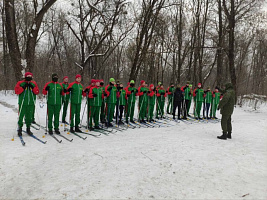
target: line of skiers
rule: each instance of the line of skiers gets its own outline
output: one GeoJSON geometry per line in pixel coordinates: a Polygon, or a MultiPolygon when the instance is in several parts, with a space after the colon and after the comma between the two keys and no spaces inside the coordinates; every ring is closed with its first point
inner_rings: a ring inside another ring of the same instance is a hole
{"type": "MultiPolygon", "coordinates": [[[[155,119],[164,118],[165,102],[166,97],[168,97],[167,109],[167,113],[173,115],[174,120],[178,108],[178,119],[187,119],[191,105],[192,99],[194,99],[194,117],[197,119],[202,119],[200,113],[203,104],[203,117],[208,119],[212,118],[216,118],[216,110],[222,96],[217,87],[212,93],[209,86],[205,92],[200,82],[193,91],[192,85],[188,81],[185,86],[176,85],[176,87],[171,83],[169,87],[165,90],[163,85],[160,81],[157,86],[150,84],[149,88],[146,82],[142,80],[139,87],[135,87],[135,81],[131,80],[125,88],[121,82],[115,82],[115,78],[110,78],[108,86],[104,86],[104,81],[92,79],[90,85],[85,89],[81,83],[81,75],[75,75],[75,81],[69,84],[69,78],[65,76],[62,83],[57,82],[59,78],[57,74],[52,74],[52,80],[44,85],[42,92],[47,97],[47,115],[48,123],[47,125],[49,134],[53,134],[53,127],[56,134],[60,134],[59,129],[59,119],[61,107],[63,109],[62,118],[62,122],[66,123],[66,116],[69,103],[70,105],[70,132],[82,132],[79,128],[81,107],[83,97],[87,97],[87,125],[89,130],[99,129],[99,120],[104,123],[109,127],[113,126],[112,121],[116,119],[116,124],[135,123],[134,119],[135,105],[137,96],[139,98],[138,105],[138,119],[140,123],[144,123],[154,121],[154,110],[156,109],[155,119]],[[125,117],[123,121],[123,113],[125,117]]],[[[18,131],[19,137],[22,133],[23,120],[24,116],[28,134],[32,134],[30,129],[31,123],[34,123],[34,114],[36,97],[39,93],[39,89],[35,81],[32,80],[34,74],[27,72],[24,80],[18,82],[15,87],[15,92],[19,97],[19,108],[18,131]]]]}

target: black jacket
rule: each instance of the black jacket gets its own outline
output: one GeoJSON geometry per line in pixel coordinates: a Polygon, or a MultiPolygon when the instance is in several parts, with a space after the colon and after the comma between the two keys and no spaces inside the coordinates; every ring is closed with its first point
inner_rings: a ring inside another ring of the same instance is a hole
{"type": "Polygon", "coordinates": [[[184,100],[184,96],[183,93],[180,88],[176,88],[174,92],[174,100],[173,98],[174,103],[177,102],[182,102],[184,100]]]}

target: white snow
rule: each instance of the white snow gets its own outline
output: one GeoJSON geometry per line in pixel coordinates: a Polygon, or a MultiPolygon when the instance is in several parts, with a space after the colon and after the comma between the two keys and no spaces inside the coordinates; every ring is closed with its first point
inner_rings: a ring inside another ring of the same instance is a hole
{"type": "MultiPolygon", "coordinates": [[[[101,135],[100,138],[89,137],[84,141],[75,136],[69,135],[60,130],[67,137],[75,139],[72,143],[65,140],[60,144],[48,136],[43,137],[44,131],[33,131],[36,136],[48,141],[44,145],[24,134],[26,146],[22,146],[16,134],[17,113],[11,108],[4,106],[0,103],[0,199],[267,199],[267,124],[267,109],[256,110],[236,107],[233,117],[233,139],[225,141],[218,140],[216,136],[221,134],[221,128],[219,123],[198,123],[190,124],[180,123],[168,128],[130,129],[124,132],[118,132],[109,136],[101,135]],[[14,135],[14,141],[11,140],[14,135]]],[[[9,94],[5,97],[2,91],[0,97],[0,102],[16,106],[17,102],[16,95],[9,94]]],[[[46,105],[41,109],[37,104],[37,108],[41,124],[45,125],[45,117],[46,105]]]]}

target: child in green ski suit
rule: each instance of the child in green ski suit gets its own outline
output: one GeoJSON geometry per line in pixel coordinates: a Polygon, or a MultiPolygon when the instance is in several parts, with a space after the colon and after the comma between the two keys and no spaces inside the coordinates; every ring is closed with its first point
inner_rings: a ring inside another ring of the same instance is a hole
{"type": "Polygon", "coordinates": [[[130,115],[130,122],[135,123],[133,119],[135,106],[136,96],[138,96],[137,89],[133,86],[135,86],[135,84],[134,80],[131,80],[130,83],[130,88],[129,86],[126,90],[127,98],[128,105],[127,106],[126,123],[128,123],[128,119],[130,115]]]}
{"type": "Polygon", "coordinates": [[[149,122],[153,122],[154,121],[153,116],[154,110],[156,99],[156,89],[154,85],[152,83],[149,87],[148,96],[148,116],[149,122]]]}
{"type": "Polygon", "coordinates": [[[90,130],[94,130],[93,129],[92,121],[94,120],[94,124],[95,124],[94,128],[96,129],[100,129],[99,125],[100,109],[103,101],[104,95],[101,88],[99,87],[100,85],[100,80],[95,80],[95,86],[93,86],[90,88],[89,95],[89,102],[88,106],[92,107],[91,108],[90,111],[90,121],[89,126],[90,130]]]}
{"type": "Polygon", "coordinates": [[[157,95],[156,93],[157,99],[157,105],[156,114],[156,118],[159,119],[159,115],[160,115],[162,119],[164,115],[164,111],[165,99],[167,95],[167,94],[162,84],[161,84],[159,89],[157,91],[157,95]]]}
{"type": "Polygon", "coordinates": [[[62,118],[62,123],[67,123],[66,120],[66,116],[69,102],[69,98],[70,98],[69,92],[67,92],[67,89],[69,85],[68,82],[68,76],[66,76],[63,78],[63,82],[61,84],[64,90],[64,96],[62,96],[62,105],[63,109],[62,118]]]}
{"type": "Polygon", "coordinates": [[[79,74],[77,74],[75,78],[75,82],[70,83],[67,89],[70,94],[70,120],[70,132],[74,133],[75,132],[83,132],[79,129],[80,117],[80,113],[82,100],[82,96],[85,96],[85,94],[83,91],[83,85],[79,82],[81,82],[81,75],[79,74]],[[74,124],[75,126],[75,131],[74,128],[74,124]],[[74,120],[75,117],[75,122],[74,120]]]}
{"type": "Polygon", "coordinates": [[[196,119],[203,119],[200,117],[200,113],[202,106],[202,104],[204,100],[204,89],[203,91],[201,83],[198,83],[198,88],[195,89],[193,93],[194,98],[195,102],[195,115],[196,119]]]}
{"type": "Polygon", "coordinates": [[[106,86],[105,90],[106,96],[107,94],[106,103],[106,108],[107,126],[109,127],[113,127],[112,123],[111,123],[113,120],[114,113],[117,100],[117,89],[115,85],[115,80],[114,78],[110,78],[110,81],[109,85],[106,86]]]}
{"type": "Polygon", "coordinates": [[[210,87],[208,87],[207,91],[203,92],[205,93],[204,95],[205,107],[206,115],[206,119],[210,119],[210,117],[208,116],[211,103],[212,103],[212,92],[210,91],[210,87]]]}
{"type": "Polygon", "coordinates": [[[21,81],[18,82],[15,87],[15,92],[18,96],[19,113],[18,128],[18,136],[22,136],[23,119],[25,115],[25,120],[27,129],[26,129],[28,134],[32,136],[32,132],[30,130],[31,123],[33,120],[32,121],[34,106],[36,97],[39,93],[39,89],[35,81],[32,81],[33,74],[29,72],[25,72],[25,79],[21,81]]]}
{"type": "Polygon", "coordinates": [[[48,125],[48,133],[51,135],[53,135],[53,126],[52,124],[53,120],[53,116],[54,118],[54,129],[56,134],[60,134],[59,129],[59,118],[61,106],[62,96],[64,96],[64,90],[61,84],[59,83],[58,82],[58,75],[56,74],[52,74],[52,81],[51,81],[47,83],[46,84],[43,89],[43,95],[47,95],[47,105],[48,125]]]}
{"type": "Polygon", "coordinates": [[[186,110],[187,112],[186,111],[186,116],[190,116],[189,113],[190,108],[191,104],[192,96],[192,84],[190,88],[189,82],[190,83],[191,82],[187,81],[187,84],[180,89],[184,92],[184,98],[186,110]]]}
{"type": "Polygon", "coordinates": [[[210,118],[217,119],[216,114],[216,113],[218,106],[219,103],[221,98],[222,98],[222,94],[219,91],[218,86],[217,88],[216,86],[215,91],[212,92],[212,102],[210,116],[212,117],[210,118]]]}
{"type": "Polygon", "coordinates": [[[127,99],[127,95],[125,89],[123,89],[123,84],[121,83],[118,89],[119,89],[118,95],[119,101],[119,120],[118,124],[125,124],[122,122],[123,112],[125,109],[127,99]]]}
{"type": "Polygon", "coordinates": [[[139,103],[139,119],[138,117],[139,122],[144,123],[146,123],[145,120],[144,120],[147,115],[148,99],[148,98],[147,94],[149,90],[145,86],[146,84],[144,80],[141,80],[141,85],[138,89],[139,103]]]}
{"type": "Polygon", "coordinates": [[[172,113],[173,107],[173,95],[175,88],[174,89],[174,85],[172,82],[171,84],[168,88],[167,90],[168,98],[167,112],[169,115],[171,111],[172,113]]]}

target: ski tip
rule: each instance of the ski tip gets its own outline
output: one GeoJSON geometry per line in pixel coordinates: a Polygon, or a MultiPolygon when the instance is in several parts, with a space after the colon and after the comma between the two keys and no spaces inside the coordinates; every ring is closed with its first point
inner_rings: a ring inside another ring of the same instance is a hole
{"type": "Polygon", "coordinates": [[[72,139],[69,141],[72,142],[74,140],[72,139]]]}
{"type": "Polygon", "coordinates": [[[44,144],[48,143],[46,142],[48,141],[44,141],[44,144]]]}

